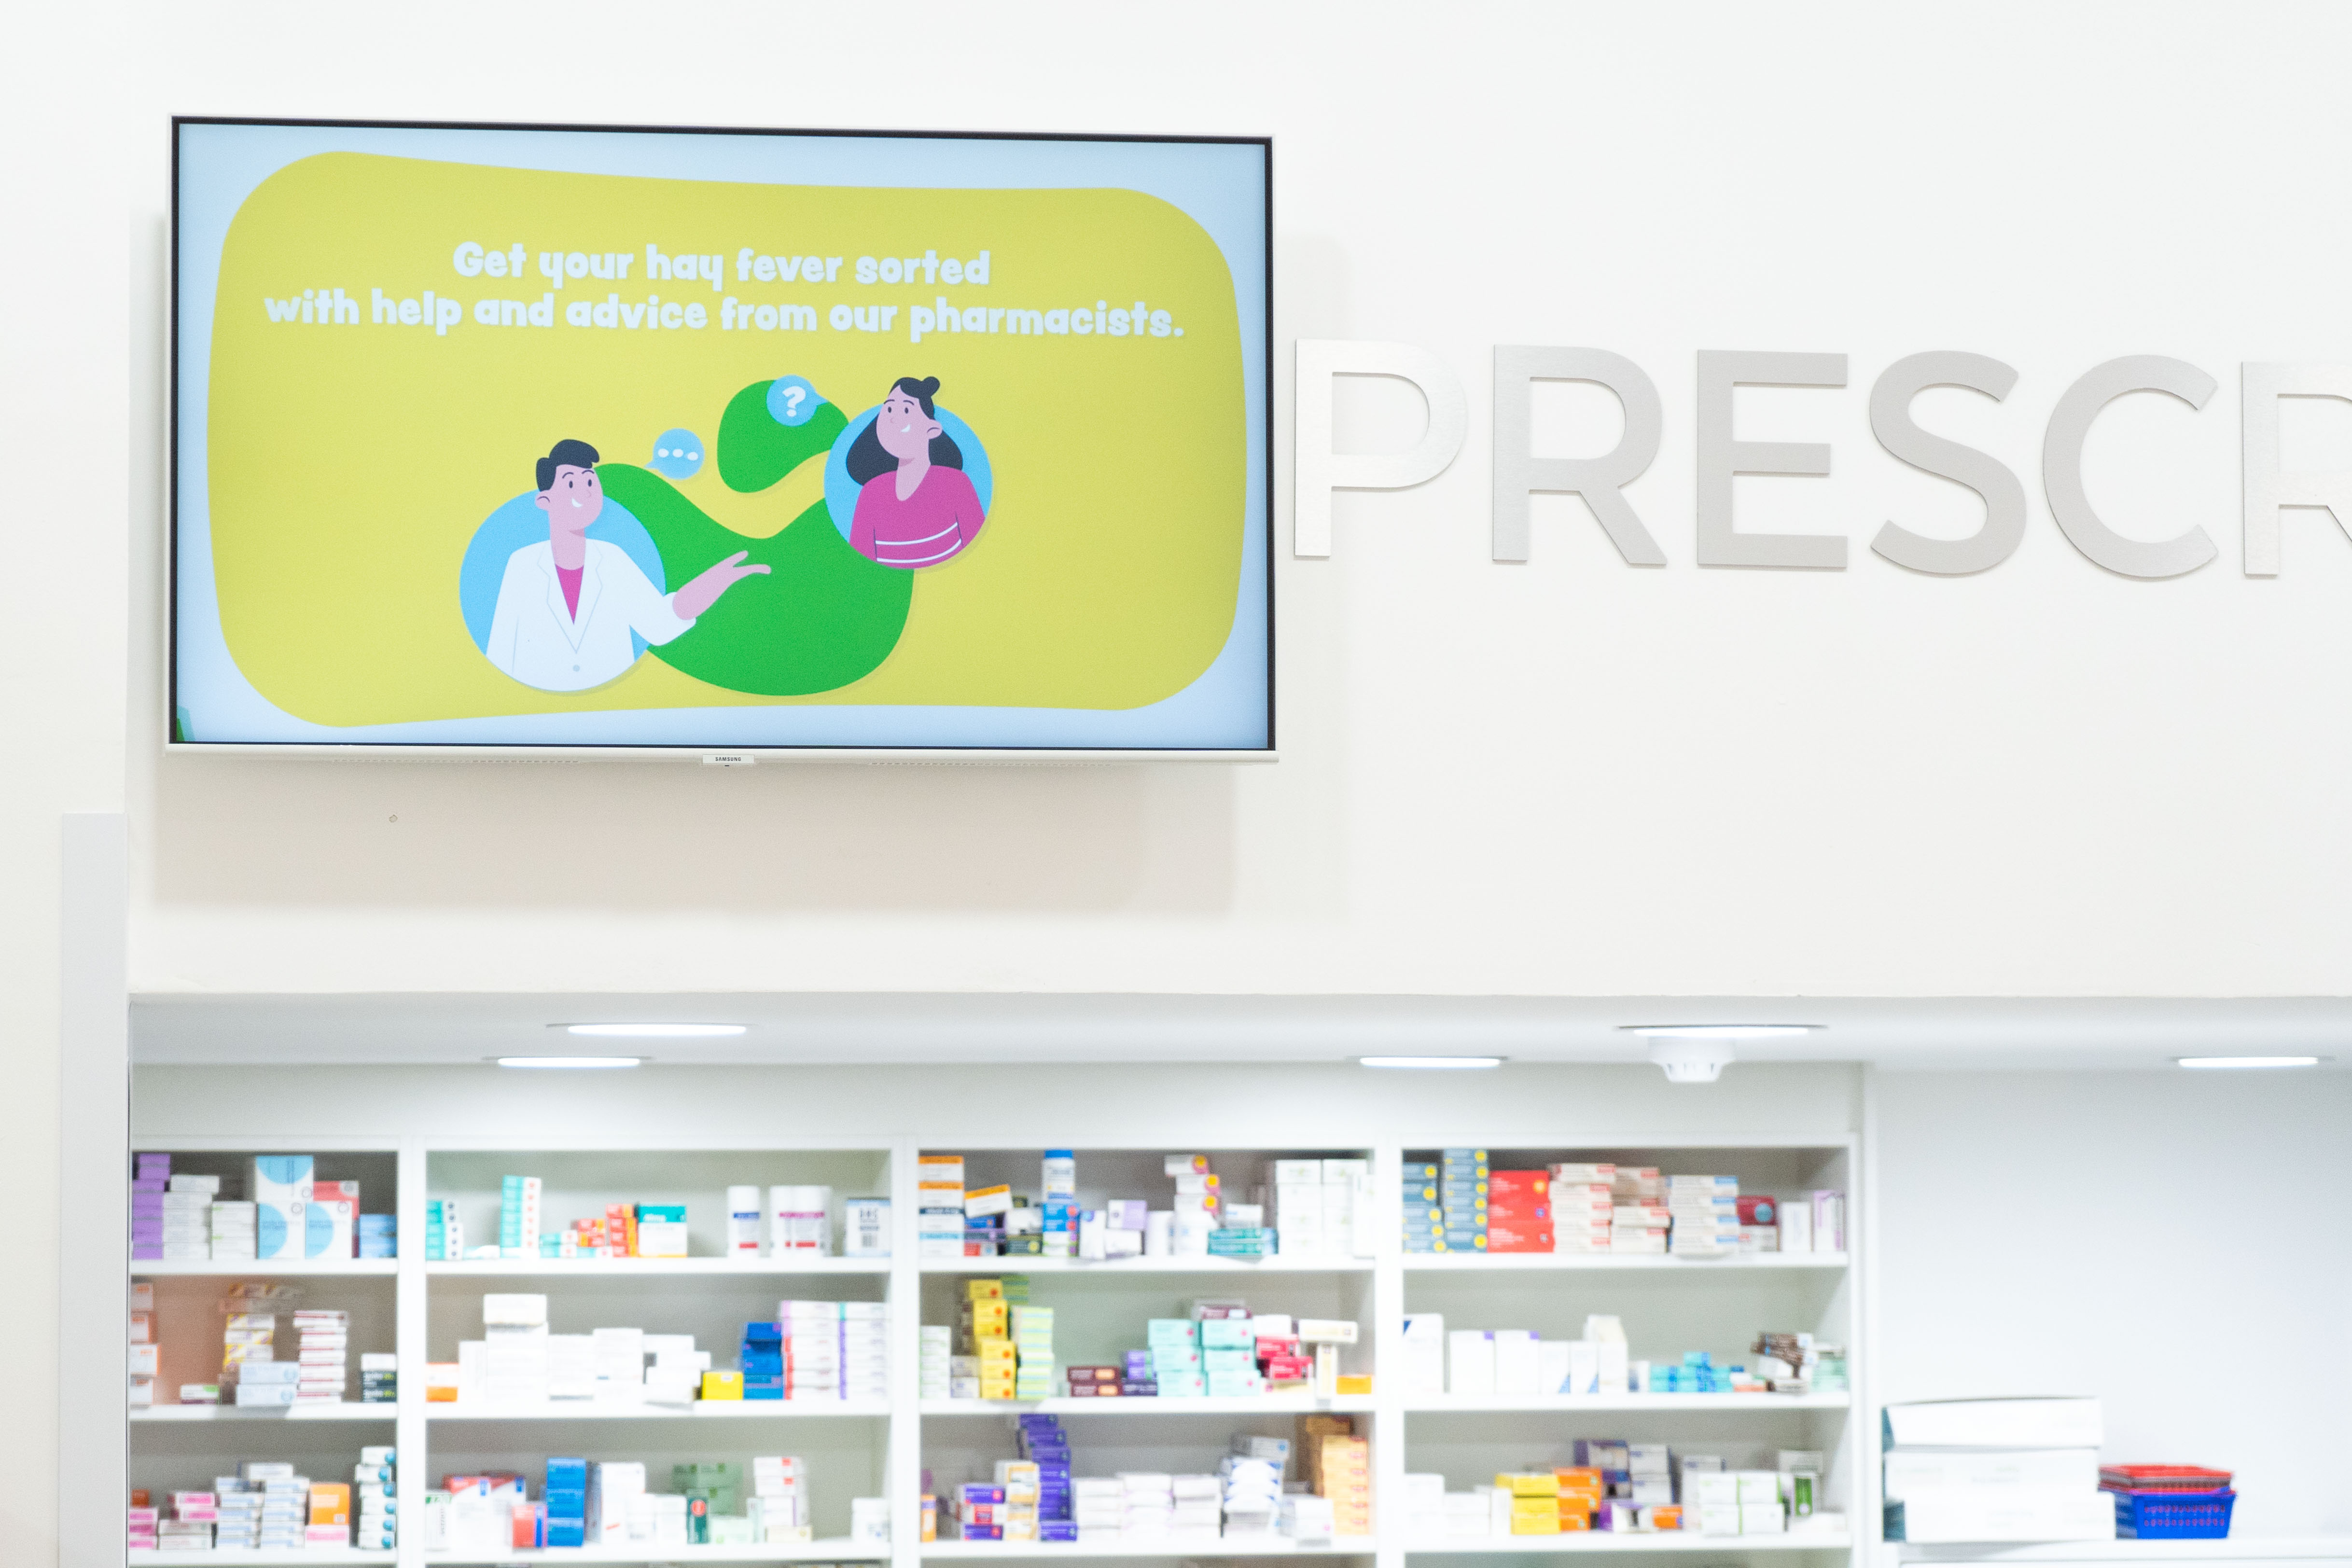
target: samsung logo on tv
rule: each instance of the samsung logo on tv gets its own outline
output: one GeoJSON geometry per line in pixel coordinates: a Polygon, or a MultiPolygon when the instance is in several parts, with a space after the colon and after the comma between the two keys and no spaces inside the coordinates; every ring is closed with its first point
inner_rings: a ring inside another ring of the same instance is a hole
{"type": "MultiPolygon", "coordinates": [[[[1664,566],[1667,558],[1623,491],[1651,467],[1662,444],[1662,406],[1654,383],[1636,362],[1604,349],[1499,345],[1494,350],[1492,559],[1518,563],[1530,559],[1529,496],[1579,495],[1628,565],[1664,566]],[[1608,389],[1623,407],[1623,432],[1613,450],[1594,458],[1537,457],[1531,451],[1532,386],[1542,381],[1592,382],[1608,389]]],[[[1461,383],[1437,356],[1407,343],[1302,339],[1297,342],[1294,436],[1294,555],[1328,557],[1333,489],[1399,489],[1433,478],[1451,464],[1465,440],[1468,410],[1461,383]],[[1412,382],[1428,402],[1429,420],[1420,442],[1404,453],[1344,455],[1332,451],[1333,379],[1339,374],[1391,375],[1412,382]]],[[[1843,535],[1745,532],[1735,525],[1732,482],[1737,475],[1827,476],[1832,450],[1826,444],[1738,441],[1732,436],[1734,400],[1740,386],[1843,388],[1849,384],[1848,357],[1841,353],[1700,350],[1696,391],[1696,564],[1708,567],[1844,570],[1849,542],[1843,535]]],[[[1933,386],[1967,388],[2000,402],[2011,395],[2019,372],[1996,359],[1960,350],[1932,350],[1897,359],[1873,382],[1868,406],[1872,434],[1896,459],[1974,491],[1983,505],[1981,524],[1966,538],[1932,538],[1887,521],[1871,540],[1872,550],[1899,566],[1937,576],[1980,573],[2010,559],[2027,531],[2026,491],[2015,470],[1997,457],[1925,430],[1912,416],[1913,399],[1933,386]]],[[[2045,423],[2039,465],[2049,512],[2069,542],[2093,563],[2124,577],[2157,580],[2193,572],[2217,558],[2219,547],[2201,525],[2156,542],[2125,538],[2098,516],[2083,486],[2083,452],[2093,424],[2108,403],[2132,392],[2160,392],[2201,411],[2220,384],[2200,367],[2163,355],[2113,358],[2083,372],[2058,399],[2045,423]]],[[[2243,572],[2250,577],[2278,574],[2281,507],[2323,507],[2352,532],[2352,472],[2282,470],[2279,402],[2287,397],[2352,399],[2352,365],[2255,361],[2241,363],[2243,572]]]]}

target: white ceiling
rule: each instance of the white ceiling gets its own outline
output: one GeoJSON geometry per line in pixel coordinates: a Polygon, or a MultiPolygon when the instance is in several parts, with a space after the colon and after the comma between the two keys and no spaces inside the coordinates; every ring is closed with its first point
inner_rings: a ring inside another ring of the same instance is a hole
{"type": "Polygon", "coordinates": [[[868,993],[772,995],[457,994],[142,996],[132,1002],[133,1058],[142,1064],[476,1062],[491,1056],[570,1051],[641,1051],[663,1061],[729,1064],[1169,1061],[1339,1061],[1362,1053],[1487,1052],[1523,1061],[1605,1062],[1641,1060],[1645,1043],[1621,1025],[1669,1022],[1788,1022],[1827,1026],[1806,1037],[1740,1043],[1742,1061],[1865,1061],[1894,1070],[2167,1069],[2179,1054],[2318,1053],[2336,1071],[2352,1064],[2352,998],[1746,998],[868,993]],[[743,1037],[584,1044],[548,1026],[569,1021],[726,1021],[750,1026],[743,1037]]]}

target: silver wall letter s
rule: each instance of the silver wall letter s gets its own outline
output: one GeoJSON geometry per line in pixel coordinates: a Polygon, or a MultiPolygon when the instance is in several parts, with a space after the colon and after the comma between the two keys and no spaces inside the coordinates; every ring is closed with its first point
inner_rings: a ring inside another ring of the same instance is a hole
{"type": "Polygon", "coordinates": [[[1297,343],[1294,417],[1294,556],[1328,557],[1330,552],[1330,493],[1334,488],[1393,489],[1417,485],[1442,473],[1460,450],[1467,430],[1466,399],[1458,379],[1433,353],[1409,344],[1383,341],[1301,339],[1297,343]],[[1428,405],[1428,423],[1419,443],[1402,454],[1339,455],[1333,452],[1332,377],[1337,374],[1388,375],[1407,381],[1418,389],[1428,405]]]}
{"type": "Polygon", "coordinates": [[[1873,433],[1886,451],[1910,465],[1970,488],[1985,501],[1986,516],[1976,534],[1951,541],[1919,536],[1889,520],[1871,543],[1874,551],[1911,570],[1941,575],[1966,575],[1988,570],[2009,558],[2021,542],[2027,518],[2022,484],[2010,469],[1984,453],[1925,432],[1911,419],[1910,405],[1919,392],[1933,386],[1961,386],[2004,402],[2018,380],[2015,370],[1995,360],[1964,351],[1933,351],[1908,356],[1889,366],[1874,385],[1868,407],[1873,433]]]}
{"type": "Polygon", "coordinates": [[[1701,350],[1697,357],[1697,559],[1699,565],[1843,570],[1846,563],[1846,541],[1843,537],[1736,533],[1733,524],[1733,476],[1738,474],[1825,476],[1830,471],[1830,447],[1822,444],[1737,442],[1732,437],[1734,388],[1743,384],[1840,388],[1847,384],[1847,360],[1843,354],[1701,350]]]}
{"type": "Polygon", "coordinates": [[[2193,365],[2164,356],[2130,356],[2109,361],[2085,372],[2058,401],[2046,427],[2042,465],[2046,495],[2056,520],[2072,543],[2093,562],[2121,575],[2149,580],[2168,578],[2198,570],[2219,553],[2209,535],[2198,525],[2170,539],[2153,543],[2126,539],[2107,528],[2091,507],[2082,484],[2081,465],[2084,444],[2094,420],[2107,402],[2134,391],[2162,391],[2200,410],[2218,388],[2215,380],[2193,365]]]}
{"type": "Polygon", "coordinates": [[[2340,528],[2352,534],[2352,471],[2282,473],[2278,399],[2284,396],[2320,396],[2352,400],[2352,366],[2249,361],[2242,366],[2242,426],[2243,572],[2249,576],[2275,576],[2281,568],[2280,507],[2323,507],[2330,512],[2340,528]]]}
{"type": "Polygon", "coordinates": [[[1530,492],[1575,493],[1583,499],[1625,561],[1636,566],[1664,566],[1666,558],[1622,493],[1622,487],[1641,476],[1655,457],[1662,433],[1661,405],[1654,385],[1638,365],[1620,355],[1596,349],[1497,345],[1494,350],[1493,559],[1521,562],[1531,559],[1530,492]],[[1610,389],[1623,407],[1624,429],[1617,447],[1602,457],[1585,459],[1538,459],[1531,455],[1531,382],[1539,380],[1591,382],[1610,389]]]}

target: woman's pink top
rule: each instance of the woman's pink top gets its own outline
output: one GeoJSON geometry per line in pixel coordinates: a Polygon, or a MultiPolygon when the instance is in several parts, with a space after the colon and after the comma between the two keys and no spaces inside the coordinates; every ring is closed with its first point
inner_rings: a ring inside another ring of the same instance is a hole
{"type": "Polygon", "coordinates": [[[908,570],[932,565],[950,559],[973,541],[984,522],[982,505],[971,483],[961,470],[933,464],[910,497],[901,500],[897,494],[898,475],[895,470],[879,475],[863,486],[855,510],[849,541],[853,549],[881,564],[908,570]]]}

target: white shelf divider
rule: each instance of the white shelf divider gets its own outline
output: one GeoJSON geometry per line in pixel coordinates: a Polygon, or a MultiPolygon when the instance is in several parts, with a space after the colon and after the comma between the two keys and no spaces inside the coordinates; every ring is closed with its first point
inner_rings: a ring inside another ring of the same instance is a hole
{"type": "Polygon", "coordinates": [[[399,1265],[397,1259],[300,1260],[131,1260],[128,1266],[131,1279],[187,1277],[236,1279],[271,1276],[330,1279],[396,1276],[399,1265]]]}
{"type": "Polygon", "coordinates": [[[1402,1254],[1402,1268],[1409,1272],[1506,1270],[1620,1272],[1654,1271],[1688,1275],[1751,1270],[1843,1270],[1849,1267],[1848,1252],[1800,1254],[1759,1253],[1712,1258],[1683,1257],[1663,1254],[1626,1255],[1468,1252],[1440,1254],[1402,1254]]]}
{"type": "Polygon", "coordinates": [[[678,1259],[583,1259],[569,1260],[541,1259],[487,1259],[426,1262],[428,1277],[525,1278],[551,1281],[571,1278],[654,1278],[688,1276],[774,1277],[828,1275],[877,1276],[890,1273],[890,1259],[825,1257],[741,1260],[718,1257],[694,1257],[678,1259]]]}
{"type": "Polygon", "coordinates": [[[130,1418],[133,1424],[209,1422],[304,1424],[315,1422],[366,1422],[390,1424],[397,1420],[397,1405],[389,1403],[344,1403],[263,1407],[194,1404],[160,1406],[131,1410],[130,1418]]]}
{"type": "Polygon", "coordinates": [[[1372,1396],[1340,1396],[1325,1398],[1298,1393],[1239,1397],[1055,1397],[1028,1400],[935,1399],[919,1401],[919,1413],[926,1417],[1012,1416],[1025,1414],[1154,1417],[1193,1416],[1237,1416],[1371,1413],[1378,1407],[1372,1396]]]}
{"type": "Polygon", "coordinates": [[[530,1563],[572,1564],[663,1564],[830,1562],[881,1562],[891,1556],[887,1549],[858,1545],[845,1537],[801,1542],[774,1543],[658,1545],[649,1542],[621,1547],[593,1547],[511,1550],[489,1554],[437,1551],[424,1552],[421,1562],[429,1567],[530,1563]]]}
{"type": "Polygon", "coordinates": [[[159,1568],[163,1565],[201,1563],[212,1568],[334,1568],[338,1565],[392,1565],[397,1562],[397,1552],[348,1548],[291,1548],[191,1552],[139,1549],[126,1552],[130,1568],[159,1568]]]}
{"type": "Polygon", "coordinates": [[[1415,1413],[1458,1412],[1551,1412],[1570,1415],[1588,1413],[1638,1412],[1647,1413],[1728,1412],[1764,1414],[1795,1411],[1849,1409],[1852,1396],[1844,1391],[1798,1396],[1768,1394],[1668,1394],[1607,1396],[1410,1396],[1403,1400],[1402,1409],[1415,1413]]]}
{"type": "Polygon", "coordinates": [[[1359,1274],[1373,1272],[1376,1264],[1370,1259],[1271,1255],[1254,1259],[1189,1255],[1181,1256],[1144,1256],[1099,1260],[1034,1257],[968,1258],[961,1259],[928,1258],[919,1260],[923,1274],[1031,1275],[1085,1274],[1102,1276],[1156,1274],[1225,1275],[1260,1273],[1359,1274]]]}
{"type": "Polygon", "coordinates": [[[1407,1542],[1407,1554],[1425,1555],[1462,1553],[1611,1554],[1620,1553],[1734,1555],[1749,1552],[1851,1552],[1854,1541],[1849,1532],[1822,1530],[1766,1534],[1714,1535],[1681,1531],[1649,1533],[1576,1531],[1547,1536],[1524,1535],[1422,1539],[1407,1542]]]}
{"type": "Polygon", "coordinates": [[[462,1401],[426,1405],[424,1416],[428,1425],[473,1421],[532,1421],[536,1422],[690,1420],[698,1422],[862,1418],[889,1418],[895,1412],[890,1401],[810,1401],[698,1400],[686,1406],[631,1405],[589,1401],[551,1401],[523,1405],[462,1401]]]}
{"type": "Polygon", "coordinates": [[[1252,1537],[1201,1542],[1149,1542],[1101,1543],[948,1541],[923,1544],[920,1553],[928,1560],[978,1559],[1076,1559],[1163,1558],[1190,1560],[1294,1555],[1302,1556],[1373,1555],[1376,1551],[1376,1537],[1333,1537],[1328,1543],[1303,1544],[1282,1538],[1252,1537]]]}

